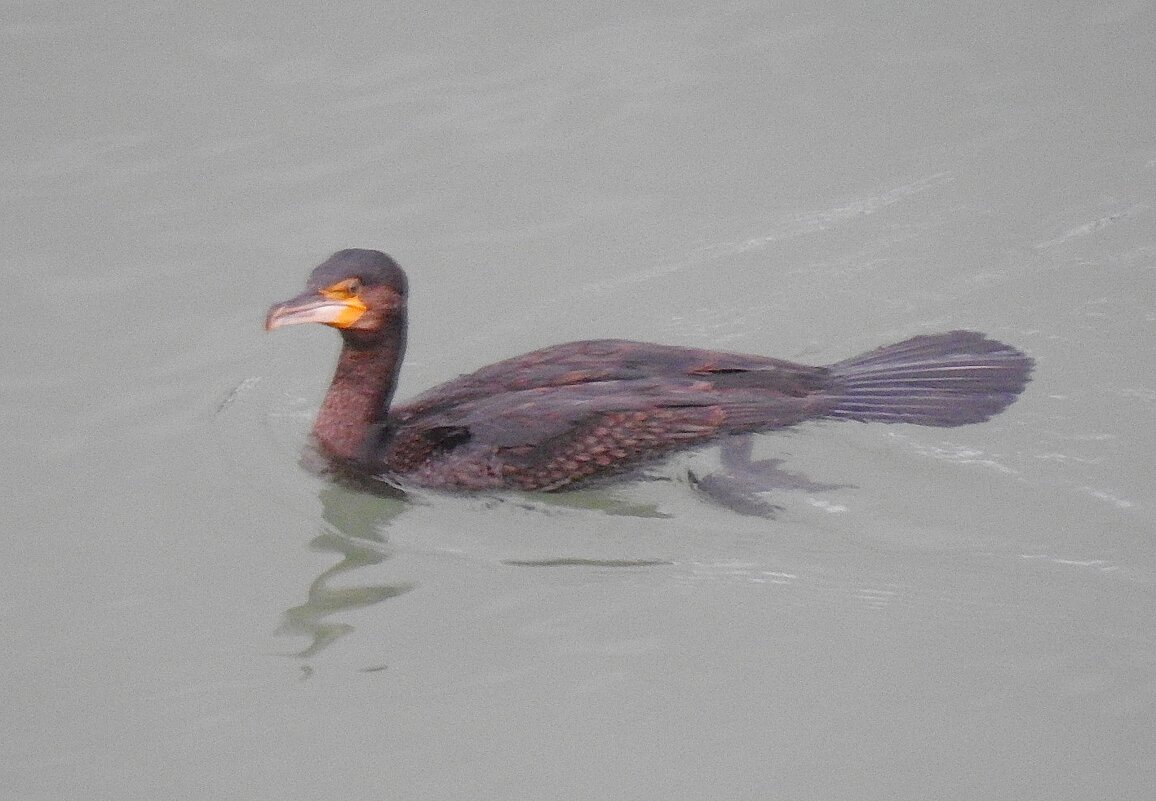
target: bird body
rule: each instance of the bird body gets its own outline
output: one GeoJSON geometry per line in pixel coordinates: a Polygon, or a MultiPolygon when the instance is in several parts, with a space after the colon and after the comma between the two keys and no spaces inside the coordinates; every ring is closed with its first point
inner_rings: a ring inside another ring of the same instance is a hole
{"type": "Polygon", "coordinates": [[[674,452],[729,436],[783,428],[810,419],[827,418],[953,426],[986,420],[1011,404],[1027,382],[1033,362],[1020,351],[968,330],[921,336],[828,366],[809,366],[767,357],[623,340],[592,340],[556,345],[498,362],[435,387],[396,407],[391,400],[405,347],[407,280],[391,258],[377,251],[348,250],[339,252],[313,271],[305,293],[270,309],[265,328],[315,321],[339,328],[345,341],[334,377],[312,431],[321,450],[337,467],[399,483],[453,490],[556,490],[655,461],[674,452]]]}

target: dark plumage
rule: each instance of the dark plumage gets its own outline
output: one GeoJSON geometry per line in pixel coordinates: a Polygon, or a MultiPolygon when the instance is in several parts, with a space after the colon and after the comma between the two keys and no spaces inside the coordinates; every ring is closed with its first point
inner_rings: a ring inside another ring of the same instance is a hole
{"type": "Polygon", "coordinates": [[[587,479],[613,474],[724,436],[777,429],[819,417],[953,427],[986,420],[1010,406],[1027,382],[1034,362],[1020,351],[970,330],[920,336],[824,367],[807,366],[765,357],[619,340],[578,341],[526,353],[444,383],[399,406],[390,406],[406,343],[406,275],[389,256],[374,250],[341,250],[312,272],[305,293],[269,309],[266,329],[311,321],[339,328],[344,341],[334,378],[312,429],[321,451],[339,468],[406,484],[461,490],[497,489],[556,490],[587,479]]]}

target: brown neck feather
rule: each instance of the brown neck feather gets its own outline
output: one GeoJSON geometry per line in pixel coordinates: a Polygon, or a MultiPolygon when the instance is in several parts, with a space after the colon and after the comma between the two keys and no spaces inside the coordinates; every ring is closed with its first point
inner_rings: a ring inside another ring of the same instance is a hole
{"type": "Polygon", "coordinates": [[[357,332],[343,332],[344,343],[331,384],[314,423],[313,434],[326,455],[347,463],[364,463],[372,457],[370,438],[380,429],[375,425],[386,420],[405,349],[405,317],[400,315],[387,323],[387,329],[378,333],[371,341],[362,340],[357,332]]]}

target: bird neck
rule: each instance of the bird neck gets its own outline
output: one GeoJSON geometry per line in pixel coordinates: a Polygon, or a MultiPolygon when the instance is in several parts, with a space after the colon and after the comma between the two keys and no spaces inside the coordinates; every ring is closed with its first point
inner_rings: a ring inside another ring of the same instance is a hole
{"type": "Polygon", "coordinates": [[[381,425],[387,418],[405,348],[405,323],[402,319],[392,321],[391,328],[369,345],[357,342],[354,335],[346,336],[333,379],[315,421],[313,433],[322,450],[330,457],[346,463],[357,464],[368,462],[372,457],[372,439],[381,429],[381,425]]]}

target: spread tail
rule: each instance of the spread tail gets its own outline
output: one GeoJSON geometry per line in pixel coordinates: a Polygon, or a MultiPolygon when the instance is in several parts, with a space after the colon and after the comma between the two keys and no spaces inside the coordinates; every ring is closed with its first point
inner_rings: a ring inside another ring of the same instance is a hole
{"type": "Polygon", "coordinates": [[[826,393],[829,404],[825,417],[878,422],[900,422],[931,426],[949,427],[985,421],[1008,407],[1025,387],[1034,363],[1032,359],[1014,348],[971,331],[954,331],[941,334],[919,336],[830,365],[826,393]]]}

